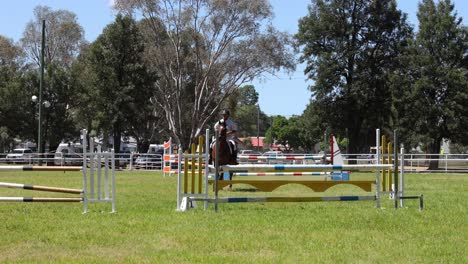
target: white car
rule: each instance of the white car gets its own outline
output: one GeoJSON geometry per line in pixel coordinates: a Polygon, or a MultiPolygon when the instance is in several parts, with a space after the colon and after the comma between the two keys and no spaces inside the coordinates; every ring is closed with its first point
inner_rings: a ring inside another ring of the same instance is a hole
{"type": "Polygon", "coordinates": [[[262,153],[257,152],[259,151],[249,150],[240,150],[238,154],[239,155],[259,155],[262,153]]]}
{"type": "Polygon", "coordinates": [[[281,156],[284,154],[280,151],[268,151],[264,153],[263,156],[281,156]]]}
{"type": "Polygon", "coordinates": [[[33,153],[33,152],[31,149],[27,148],[16,148],[18,149],[14,149],[11,153],[7,154],[6,158],[6,162],[9,163],[30,163],[32,159],[33,153]]]}

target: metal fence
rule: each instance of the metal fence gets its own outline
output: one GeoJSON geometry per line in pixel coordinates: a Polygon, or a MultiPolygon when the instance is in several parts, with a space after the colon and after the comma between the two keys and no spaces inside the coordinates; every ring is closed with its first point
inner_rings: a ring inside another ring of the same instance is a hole
{"type": "MultiPolygon", "coordinates": [[[[468,154],[404,154],[405,166],[405,170],[413,172],[455,172],[468,173],[468,154]],[[434,170],[428,170],[431,161],[438,161],[438,168],[434,170]]],[[[72,154],[54,153],[29,153],[26,155],[19,155],[13,156],[8,153],[0,153],[0,165],[5,164],[19,164],[32,165],[41,163],[48,166],[81,166],[83,162],[83,158],[81,154],[77,153],[72,154]]],[[[128,170],[154,170],[158,171],[162,170],[163,158],[161,154],[133,153],[116,153],[115,156],[119,165],[119,169],[128,170]]],[[[296,159],[265,159],[251,160],[239,159],[241,164],[249,163],[260,164],[315,164],[320,163],[324,159],[301,159],[301,157],[306,157],[311,155],[296,153],[294,154],[283,154],[284,156],[293,157],[299,157],[296,159]]],[[[376,163],[374,155],[368,154],[342,154],[345,164],[355,163],[356,164],[371,164],[376,163]]]]}
{"type": "MultiPolygon", "coordinates": [[[[460,172],[464,173],[468,172],[468,154],[404,154],[405,168],[406,171],[419,172],[460,172]],[[430,170],[429,167],[431,161],[438,161],[438,168],[430,170]]],[[[349,162],[353,161],[358,164],[376,163],[375,156],[370,154],[343,154],[344,160],[346,164],[351,163],[349,162]]]]}
{"type": "MultiPolygon", "coordinates": [[[[83,157],[81,153],[38,153],[18,154],[12,155],[12,153],[0,153],[0,165],[13,164],[17,164],[32,165],[41,163],[42,165],[53,166],[82,166],[83,162],[83,157]]],[[[115,153],[115,160],[119,165],[119,169],[136,170],[162,170],[162,155],[158,154],[120,153],[115,153]]]]}

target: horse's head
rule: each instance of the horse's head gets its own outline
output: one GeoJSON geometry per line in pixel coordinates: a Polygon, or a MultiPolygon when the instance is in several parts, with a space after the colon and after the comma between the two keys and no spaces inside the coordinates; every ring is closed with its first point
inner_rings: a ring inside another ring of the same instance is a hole
{"type": "Polygon", "coordinates": [[[219,138],[222,139],[226,139],[226,135],[227,131],[226,126],[224,122],[220,122],[220,125],[218,130],[219,134],[219,138]]]}

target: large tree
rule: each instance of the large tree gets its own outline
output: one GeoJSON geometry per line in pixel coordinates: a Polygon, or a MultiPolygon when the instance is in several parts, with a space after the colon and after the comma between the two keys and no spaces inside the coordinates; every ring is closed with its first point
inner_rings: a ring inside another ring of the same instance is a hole
{"type": "MultiPolygon", "coordinates": [[[[34,19],[27,24],[21,40],[22,49],[26,54],[29,70],[36,70],[37,74],[40,66],[41,56],[42,28],[42,21],[45,20],[45,45],[44,49],[45,65],[45,74],[43,92],[43,101],[50,101],[50,107],[43,110],[43,137],[49,143],[50,149],[55,149],[62,140],[79,137],[79,132],[72,117],[70,107],[73,103],[75,92],[71,80],[70,68],[79,53],[81,47],[85,42],[83,29],[78,23],[76,15],[70,11],[62,10],[53,11],[50,7],[42,6],[37,6],[34,10],[34,19]]],[[[30,78],[28,82],[30,93],[39,96],[39,83],[30,78]]]]}
{"type": "Polygon", "coordinates": [[[155,102],[164,113],[168,126],[176,142],[181,143],[186,147],[197,137],[219,111],[223,102],[238,87],[265,72],[272,72],[284,66],[293,68],[293,57],[287,49],[288,35],[277,31],[271,25],[272,9],[266,0],[154,0],[145,1],[133,0],[116,0],[117,9],[131,12],[136,11],[145,18],[148,24],[148,32],[147,36],[151,37],[155,52],[151,60],[161,73],[161,77],[155,84],[155,102]]]}
{"type": "Polygon", "coordinates": [[[82,74],[89,79],[87,87],[83,87],[79,97],[80,105],[87,104],[92,108],[93,116],[89,116],[91,109],[87,108],[80,113],[94,121],[90,124],[97,134],[103,134],[107,140],[107,135],[112,135],[114,140],[114,148],[117,153],[120,149],[121,137],[126,133],[139,137],[139,128],[149,126],[154,117],[150,101],[152,94],[151,84],[156,80],[154,73],[148,72],[143,59],[145,49],[142,35],[136,22],[128,16],[117,15],[115,22],[107,26],[99,37],[90,47],[83,59],[85,63],[75,65],[77,71],[86,67],[90,68],[82,74]]]}
{"type": "Polygon", "coordinates": [[[30,101],[31,95],[25,84],[22,71],[27,69],[22,68],[23,55],[20,47],[11,40],[0,35],[0,147],[0,151],[4,151],[10,148],[14,138],[33,139],[32,126],[34,123],[34,108],[30,101]]]}
{"type": "MultiPolygon", "coordinates": [[[[407,141],[414,146],[421,143],[425,146],[428,153],[436,154],[440,153],[440,149],[443,139],[449,139],[455,143],[468,144],[468,133],[466,129],[468,125],[468,68],[466,64],[466,58],[468,54],[468,42],[467,33],[462,24],[462,20],[454,11],[454,6],[450,0],[439,1],[437,5],[431,0],[425,0],[420,3],[418,12],[419,28],[415,40],[409,53],[405,54],[407,66],[394,77],[395,87],[396,109],[398,113],[398,122],[409,136],[407,141]]],[[[430,165],[430,169],[435,169],[439,166],[435,159],[430,165]]]]}
{"type": "Polygon", "coordinates": [[[406,21],[406,16],[399,11],[394,0],[354,0],[350,1],[332,0],[313,0],[309,8],[309,14],[299,21],[299,31],[296,35],[297,43],[302,52],[301,61],[308,63],[304,73],[315,83],[310,88],[312,95],[311,107],[322,110],[319,123],[328,123],[328,130],[343,137],[347,128],[349,133],[349,152],[354,153],[364,151],[364,147],[374,142],[373,132],[376,127],[389,128],[391,100],[388,82],[389,76],[398,66],[397,59],[401,47],[405,46],[411,30],[406,21]]]}
{"type": "Polygon", "coordinates": [[[83,29],[79,24],[77,20],[76,14],[66,10],[61,10],[53,11],[50,7],[44,6],[37,6],[34,10],[34,19],[27,24],[21,42],[24,50],[27,54],[29,59],[40,66],[42,33],[42,21],[45,20],[46,30],[46,43],[44,55],[47,64],[53,62],[62,66],[70,67],[74,60],[80,52],[80,46],[84,41],[84,33],[83,29]]]}

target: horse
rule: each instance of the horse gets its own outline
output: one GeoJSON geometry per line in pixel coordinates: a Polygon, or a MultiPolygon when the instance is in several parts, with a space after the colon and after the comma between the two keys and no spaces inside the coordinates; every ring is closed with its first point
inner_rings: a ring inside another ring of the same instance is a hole
{"type": "MultiPolygon", "coordinates": [[[[226,127],[224,126],[220,126],[219,131],[219,137],[215,140],[217,140],[216,144],[218,144],[218,164],[219,166],[226,165],[237,165],[237,161],[234,158],[233,154],[231,152],[231,148],[234,152],[235,145],[234,147],[231,143],[227,141],[226,131],[226,127]],[[228,145],[231,144],[231,146],[228,145]]],[[[213,163],[214,165],[216,161],[216,148],[214,145],[211,151],[211,152],[213,163]]],[[[223,173],[219,173],[221,174],[217,176],[219,180],[223,180],[223,173]]],[[[233,173],[230,173],[229,181],[230,179],[231,181],[233,173]]]]}

